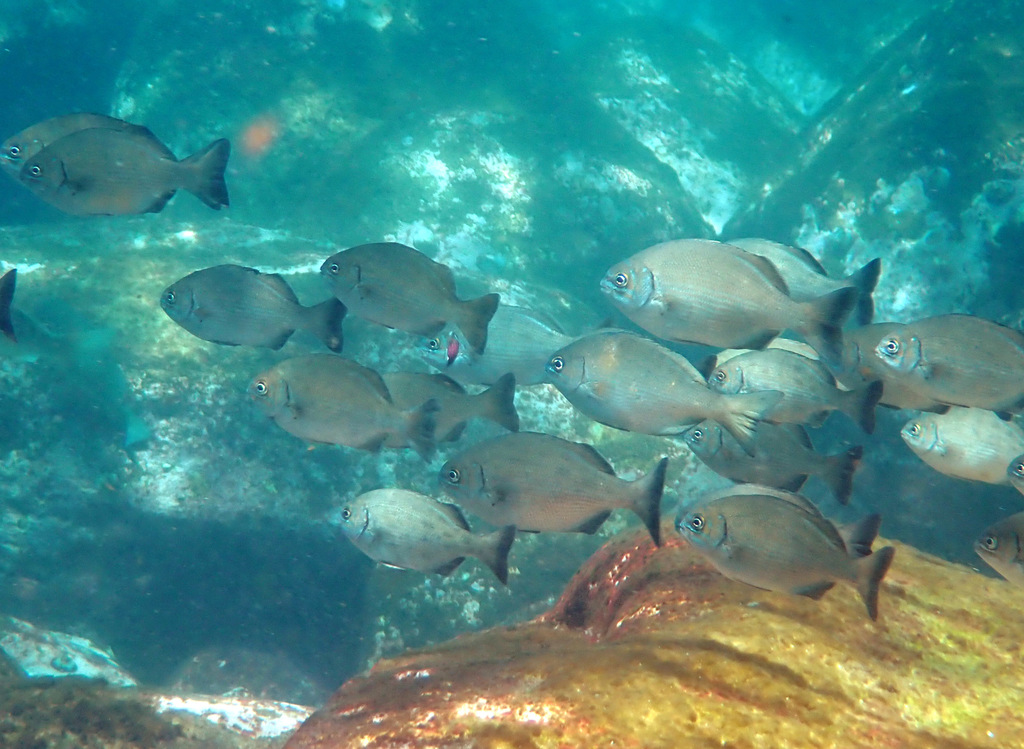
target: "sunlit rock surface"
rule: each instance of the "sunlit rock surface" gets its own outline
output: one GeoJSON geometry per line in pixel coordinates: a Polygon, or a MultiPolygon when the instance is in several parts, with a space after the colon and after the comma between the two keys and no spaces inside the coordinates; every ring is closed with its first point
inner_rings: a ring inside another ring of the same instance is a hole
{"type": "Polygon", "coordinates": [[[859,746],[940,747],[1010,746],[1024,734],[1018,691],[1022,680],[1020,625],[1024,601],[1008,584],[901,546],[882,589],[880,622],[870,622],[853,588],[839,585],[819,601],[762,591],[726,580],[701,562],[666,526],[667,546],[656,552],[641,533],[620,536],[604,547],[581,569],[552,611],[527,624],[460,637],[442,646],[380,661],[367,675],[348,681],[288,742],[287,749],[369,747],[645,747],[726,746],[844,747],[859,746]]]}

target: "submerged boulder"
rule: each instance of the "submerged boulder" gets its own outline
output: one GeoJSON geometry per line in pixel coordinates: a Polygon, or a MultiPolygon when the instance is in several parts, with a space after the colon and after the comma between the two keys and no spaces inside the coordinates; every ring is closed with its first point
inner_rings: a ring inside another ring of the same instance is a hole
{"type": "Polygon", "coordinates": [[[459,637],[440,646],[380,661],[369,673],[348,682],[290,739],[286,749],[316,748],[615,746],[670,747],[711,745],[738,746],[773,745],[791,747],[857,746],[948,747],[1003,745],[1024,734],[1017,693],[1022,679],[1019,630],[1024,601],[1010,585],[901,545],[882,588],[880,622],[871,623],[852,588],[840,585],[819,601],[758,590],[720,577],[666,527],[667,544],[656,550],[640,531],[611,540],[583,566],[551,611],[528,623],[459,637]]]}

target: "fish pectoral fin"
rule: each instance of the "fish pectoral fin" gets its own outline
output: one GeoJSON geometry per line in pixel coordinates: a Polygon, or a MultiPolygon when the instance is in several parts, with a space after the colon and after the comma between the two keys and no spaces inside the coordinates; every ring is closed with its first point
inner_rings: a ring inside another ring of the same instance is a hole
{"type": "Polygon", "coordinates": [[[200,322],[204,322],[210,316],[210,312],[205,308],[201,307],[197,307],[192,310],[192,315],[200,322]]]}
{"type": "Polygon", "coordinates": [[[940,439],[933,444],[932,451],[937,455],[942,456],[947,455],[948,449],[945,443],[940,439]]]}
{"type": "Polygon", "coordinates": [[[793,589],[792,592],[797,595],[805,596],[813,599],[818,600],[836,584],[832,582],[824,582],[793,589]]]}

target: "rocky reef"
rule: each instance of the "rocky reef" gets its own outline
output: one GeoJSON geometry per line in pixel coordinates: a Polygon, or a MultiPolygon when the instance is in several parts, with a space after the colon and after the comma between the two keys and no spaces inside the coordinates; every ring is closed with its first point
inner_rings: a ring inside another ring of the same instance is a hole
{"type": "Polygon", "coordinates": [[[629,747],[731,746],[842,747],[862,746],[943,747],[1005,746],[1024,733],[1017,686],[1024,680],[1019,631],[1024,601],[1009,585],[901,544],[882,591],[880,622],[871,623],[852,589],[842,585],[819,601],[762,591],[729,581],[710,569],[666,526],[667,546],[656,550],[643,533],[623,534],[607,544],[582,567],[551,611],[528,623],[461,636],[443,645],[382,660],[367,674],[350,681],[288,741],[287,749],[398,748],[621,746],[629,747]]]}

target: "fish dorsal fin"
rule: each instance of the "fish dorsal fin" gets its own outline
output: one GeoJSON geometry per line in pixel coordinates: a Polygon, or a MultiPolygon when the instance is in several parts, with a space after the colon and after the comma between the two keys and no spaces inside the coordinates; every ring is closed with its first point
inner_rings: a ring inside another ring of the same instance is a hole
{"type": "MultiPolygon", "coordinates": [[[[170,149],[145,126],[132,124],[129,123],[122,131],[133,137],[147,141],[159,152],[160,157],[174,161],[179,160],[170,149]]],[[[96,128],[99,129],[112,129],[110,128],[96,128]]]]}
{"type": "Polygon", "coordinates": [[[792,255],[814,272],[823,276],[828,276],[827,272],[818,259],[813,256],[810,252],[803,248],[787,245],[778,245],[792,255]]]}
{"type": "Polygon", "coordinates": [[[390,392],[385,382],[379,373],[367,367],[361,367],[360,372],[367,384],[380,396],[385,400],[390,403],[394,402],[390,392]]]}
{"type": "Polygon", "coordinates": [[[750,265],[768,281],[772,285],[784,294],[789,295],[789,289],[787,284],[778,271],[774,264],[764,257],[747,252],[737,248],[737,258],[750,265]]]}
{"type": "Polygon", "coordinates": [[[470,526],[461,509],[454,504],[437,501],[437,508],[457,526],[464,530],[469,531],[471,530],[470,526]]]}
{"type": "Polygon", "coordinates": [[[605,473],[614,476],[616,475],[614,469],[606,459],[592,446],[586,443],[568,442],[570,449],[585,462],[605,473]]]}
{"type": "Polygon", "coordinates": [[[799,424],[792,424],[793,429],[787,429],[801,445],[807,449],[813,451],[814,446],[805,427],[799,424]]]}
{"type": "Polygon", "coordinates": [[[801,494],[765,485],[749,484],[739,484],[734,486],[712,492],[704,496],[703,501],[710,502],[733,496],[763,496],[786,502],[815,517],[825,519],[815,504],[801,494]]]}
{"type": "Polygon", "coordinates": [[[249,267],[257,281],[268,287],[288,301],[298,305],[299,301],[294,291],[287,282],[280,274],[274,273],[264,273],[249,267]]]}

